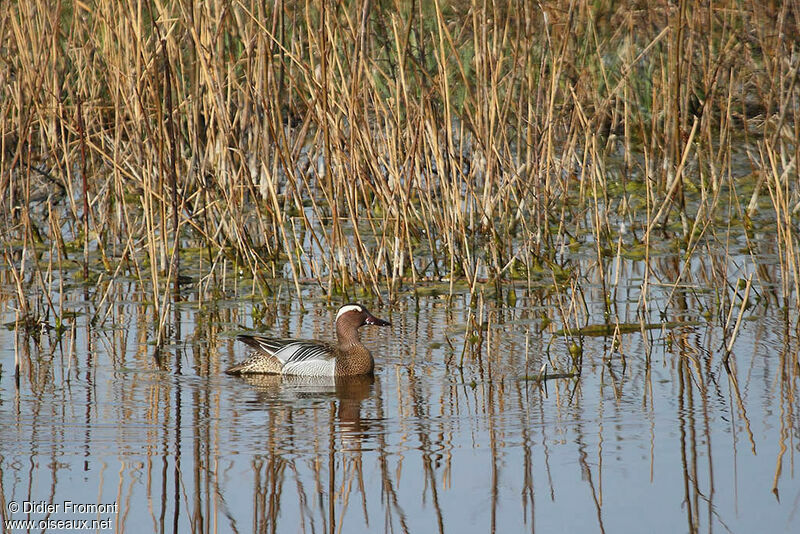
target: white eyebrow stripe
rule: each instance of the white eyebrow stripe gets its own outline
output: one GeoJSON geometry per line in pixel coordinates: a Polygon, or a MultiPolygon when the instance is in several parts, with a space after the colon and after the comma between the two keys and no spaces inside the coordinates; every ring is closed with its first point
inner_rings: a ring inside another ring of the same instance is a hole
{"type": "Polygon", "coordinates": [[[338,322],[339,317],[343,314],[351,311],[362,312],[363,310],[362,306],[357,304],[350,305],[346,305],[341,308],[340,309],[337,314],[336,319],[338,322]]]}

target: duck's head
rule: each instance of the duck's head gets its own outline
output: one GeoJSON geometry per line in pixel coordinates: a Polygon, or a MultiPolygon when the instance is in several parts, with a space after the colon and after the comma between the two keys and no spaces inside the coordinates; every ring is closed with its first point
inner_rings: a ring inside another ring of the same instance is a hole
{"type": "Polygon", "coordinates": [[[356,303],[344,304],[338,311],[335,321],[337,328],[346,327],[356,329],[364,325],[390,326],[391,323],[376,317],[369,312],[363,305],[356,303]]]}

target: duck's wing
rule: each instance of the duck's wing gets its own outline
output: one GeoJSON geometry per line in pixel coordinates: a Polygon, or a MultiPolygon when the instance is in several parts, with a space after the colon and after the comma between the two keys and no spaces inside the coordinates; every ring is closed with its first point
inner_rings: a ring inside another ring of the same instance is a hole
{"type": "Polygon", "coordinates": [[[259,353],[276,357],[283,363],[299,363],[304,361],[333,359],[335,355],[335,347],[327,343],[316,341],[276,338],[257,335],[238,335],[237,339],[243,342],[259,353]]]}
{"type": "Polygon", "coordinates": [[[255,352],[273,356],[282,349],[291,344],[297,342],[297,340],[291,339],[275,338],[258,335],[237,335],[236,339],[243,342],[252,348],[255,352]]]}
{"type": "Polygon", "coordinates": [[[236,337],[254,349],[252,356],[227,372],[265,372],[244,369],[251,369],[258,363],[260,368],[268,361],[271,372],[311,376],[325,376],[334,374],[336,349],[332,345],[315,341],[274,338],[256,335],[241,335],[236,337]]]}

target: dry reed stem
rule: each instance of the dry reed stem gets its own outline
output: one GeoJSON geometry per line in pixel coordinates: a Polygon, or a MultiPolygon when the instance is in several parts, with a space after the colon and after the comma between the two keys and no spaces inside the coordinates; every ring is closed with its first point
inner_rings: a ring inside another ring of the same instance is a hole
{"type": "MultiPolygon", "coordinates": [[[[708,229],[739,199],[724,201],[722,187],[737,187],[736,150],[762,141],[765,153],[751,162],[758,176],[747,210],[754,219],[763,186],[769,188],[775,209],[758,224],[778,226],[785,296],[800,299],[797,246],[791,235],[792,207],[797,196],[797,73],[791,66],[794,22],[784,5],[777,14],[783,37],[763,30],[772,13],[759,4],[659,5],[632,10],[629,3],[584,6],[562,0],[523,5],[437,2],[387,7],[369,2],[274,4],[211,1],[198,5],[101,1],[71,6],[40,0],[9,5],[0,27],[9,58],[0,68],[0,189],[3,243],[34,240],[39,227],[48,228],[48,262],[30,262],[31,246],[6,257],[20,276],[19,285],[50,286],[73,244],[82,246],[84,281],[97,269],[110,277],[129,270],[152,296],[155,317],[163,325],[184,269],[184,247],[204,249],[201,292],[214,291],[218,273],[233,265],[259,281],[262,299],[273,298],[266,279],[287,274],[300,300],[306,281],[328,289],[329,298],[362,290],[392,301],[421,282],[447,280],[451,296],[463,281],[474,295],[491,283],[499,295],[519,262],[530,289],[537,267],[568,264],[567,243],[593,239],[601,285],[606,283],[606,250],[614,250],[618,276],[623,244],[610,230],[624,220],[635,234],[641,227],[647,263],[671,216],[681,216],[688,257],[696,257],[708,229]],[[51,197],[45,218],[33,215],[32,190],[42,181],[51,197]]],[[[648,266],[640,300],[642,321],[648,314],[648,266]]],[[[577,320],[576,307],[563,312],[577,320]]],[[[102,305],[108,292],[93,297],[102,305]]]]}

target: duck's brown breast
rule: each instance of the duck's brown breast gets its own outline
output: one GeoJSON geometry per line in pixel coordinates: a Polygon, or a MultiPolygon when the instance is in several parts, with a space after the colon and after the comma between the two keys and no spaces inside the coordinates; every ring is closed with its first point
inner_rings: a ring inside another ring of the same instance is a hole
{"type": "Polygon", "coordinates": [[[359,344],[351,346],[346,349],[339,348],[337,351],[335,368],[334,373],[335,376],[354,376],[374,373],[374,360],[368,349],[359,343],[359,344]]]}

